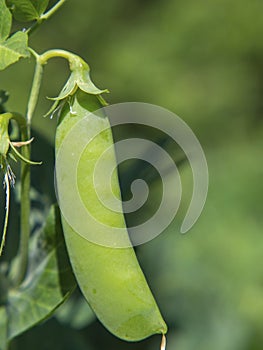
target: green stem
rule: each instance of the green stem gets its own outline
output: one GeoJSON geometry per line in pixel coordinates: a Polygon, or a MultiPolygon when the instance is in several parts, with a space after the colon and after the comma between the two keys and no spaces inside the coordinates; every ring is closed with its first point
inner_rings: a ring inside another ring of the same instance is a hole
{"type": "Polygon", "coordinates": [[[40,17],[40,20],[46,20],[50,18],[66,1],[67,0],[61,0],[59,1],[48,11],[40,17]]]}
{"type": "MultiPolygon", "coordinates": [[[[30,224],[29,220],[30,216],[30,165],[23,162],[21,162],[21,207],[20,216],[21,214],[20,223],[20,236],[19,253],[18,251],[20,261],[19,266],[19,270],[17,278],[15,283],[20,284],[23,280],[27,269],[28,257],[28,248],[30,232],[30,224]]],[[[22,151],[22,155],[26,158],[30,158],[30,145],[23,147],[22,151]]],[[[26,140],[26,137],[21,138],[26,140]]]]}
{"type": "Polygon", "coordinates": [[[30,95],[28,103],[27,112],[28,135],[28,138],[30,138],[30,130],[31,122],[34,111],[35,110],[39,94],[42,79],[43,71],[43,67],[38,58],[36,58],[36,63],[34,76],[30,95]]]}
{"type": "MultiPolygon", "coordinates": [[[[31,177],[30,170],[30,164],[24,163],[26,162],[21,162],[21,202],[20,235],[20,241],[18,255],[20,260],[19,263],[19,269],[18,274],[15,281],[18,286],[23,280],[25,276],[27,268],[28,262],[28,249],[30,233],[30,181],[31,177]]],[[[41,64],[36,57],[36,64],[34,76],[31,90],[28,103],[26,117],[27,115],[27,124],[26,128],[22,128],[21,131],[22,141],[26,141],[30,139],[31,131],[31,122],[36,106],[39,94],[40,87],[42,79],[43,68],[41,64]]],[[[21,153],[24,158],[29,159],[31,158],[31,149],[30,144],[23,146],[21,153]]]]}
{"type": "Polygon", "coordinates": [[[42,23],[50,18],[66,1],[67,0],[59,0],[52,8],[42,15],[40,17],[31,27],[27,29],[27,31],[28,35],[32,34],[42,23]]]}
{"type": "Polygon", "coordinates": [[[65,50],[57,49],[53,49],[45,52],[41,55],[39,56],[39,60],[41,63],[43,65],[47,63],[49,59],[59,57],[64,58],[68,61],[70,65],[74,64],[74,62],[78,62],[80,61],[80,57],[72,53],[65,50]]]}
{"type": "MultiPolygon", "coordinates": [[[[15,283],[18,285],[22,282],[26,273],[28,260],[28,250],[30,231],[30,224],[29,220],[30,216],[30,165],[23,162],[21,162],[21,194],[20,227],[20,238],[18,254],[19,260],[19,266],[18,273],[15,279],[15,283]]],[[[22,148],[22,155],[26,158],[30,158],[30,145],[27,145],[22,148]]],[[[27,138],[27,128],[24,128],[21,134],[22,141],[25,141],[27,138]]]]}

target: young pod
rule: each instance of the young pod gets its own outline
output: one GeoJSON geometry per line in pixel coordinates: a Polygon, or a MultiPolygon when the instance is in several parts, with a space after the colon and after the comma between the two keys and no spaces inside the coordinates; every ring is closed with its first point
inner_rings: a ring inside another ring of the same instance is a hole
{"type": "MultiPolygon", "coordinates": [[[[108,118],[102,113],[91,113],[101,108],[103,101],[100,94],[88,93],[77,89],[71,101],[71,106],[65,103],[60,115],[56,133],[56,155],[57,159],[64,148],[65,140],[69,138],[70,132],[83,118],[87,119],[89,131],[96,130],[96,136],[90,141],[88,135],[82,140],[80,135],[76,139],[72,139],[72,146],[68,152],[68,158],[81,153],[77,163],[77,171],[70,169],[70,163],[59,160],[59,169],[56,167],[56,175],[57,193],[62,216],[63,230],[70,259],[76,278],[83,294],[98,318],[107,329],[116,336],[127,341],[138,341],[157,333],[163,334],[167,333],[167,327],[161,315],[158,307],[137,260],[133,247],[128,244],[125,248],[121,248],[99,244],[86,238],[75,229],[72,218],[78,215],[74,200],[69,200],[75,196],[70,192],[76,190],[74,184],[77,180],[77,186],[83,203],[94,217],[96,222],[102,222],[109,226],[123,229],[123,239],[129,242],[129,238],[122,211],[113,211],[103,204],[97,195],[98,190],[102,190],[105,198],[112,196],[105,184],[111,175],[111,190],[117,198],[121,199],[116,164],[112,135],[108,118]],[[105,172],[100,173],[95,186],[93,177],[96,164],[99,158],[101,158],[105,150],[108,150],[106,162],[110,162],[115,170],[112,174],[105,172]],[[87,145],[81,152],[77,147],[83,142],[87,145]],[[62,183],[67,183],[73,185],[65,187],[62,183]],[[65,214],[63,208],[70,208],[65,214]],[[77,174],[75,178],[72,174],[77,174]]],[[[87,237],[97,235],[97,226],[90,221],[87,230],[87,237]]],[[[85,218],[79,217],[80,222],[85,218]]]]}

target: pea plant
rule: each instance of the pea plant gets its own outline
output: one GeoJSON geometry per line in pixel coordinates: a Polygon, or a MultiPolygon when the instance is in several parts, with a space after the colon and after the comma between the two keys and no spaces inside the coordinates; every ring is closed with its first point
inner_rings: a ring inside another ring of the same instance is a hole
{"type": "MultiPolygon", "coordinates": [[[[51,316],[72,294],[77,285],[96,316],[107,329],[117,337],[127,341],[138,341],[155,334],[163,334],[161,348],[165,349],[165,335],[167,328],[138,262],[127,232],[123,213],[121,208],[115,212],[103,205],[97,197],[93,181],[93,175],[97,160],[109,149],[105,163],[115,163],[112,134],[108,118],[102,111],[107,104],[101,95],[107,91],[98,89],[90,79],[88,64],[79,56],[68,51],[53,48],[39,55],[28,43],[31,34],[54,14],[66,0],[60,0],[50,8],[48,0],[0,0],[0,71],[5,69],[19,60],[31,58],[35,63],[35,72],[27,106],[26,113],[6,110],[7,93],[1,89],[0,98],[0,162],[3,187],[1,198],[5,200],[0,252],[0,350],[8,349],[14,338],[51,316]],[[32,118],[36,118],[35,112],[42,80],[44,67],[51,59],[58,57],[65,58],[69,64],[70,76],[52,106],[46,115],[56,115],[58,120],[56,132],[55,153],[58,165],[56,169],[56,180],[58,203],[51,206],[42,227],[33,234],[30,223],[31,209],[31,167],[41,167],[41,161],[31,161],[31,147],[33,141],[31,127],[32,118]],[[74,198],[70,185],[74,179],[65,159],[74,156],[74,148],[78,141],[78,137],[71,139],[70,147],[65,147],[65,142],[76,125],[85,121],[87,128],[87,144],[78,163],[78,175],[77,180],[84,204],[90,207],[96,218],[87,229],[95,236],[101,228],[96,223],[106,218],[109,228],[116,227],[122,231],[122,248],[113,244],[97,244],[83,237],[71,223],[73,216],[82,216],[74,211],[74,202],[70,202],[65,192],[74,198]],[[5,260],[6,237],[13,234],[9,231],[11,191],[19,192],[20,205],[19,243],[17,254],[10,260],[5,260]],[[15,163],[19,164],[20,175],[12,170],[15,163]],[[72,208],[65,217],[63,208],[72,208]]],[[[112,190],[116,197],[120,199],[120,190],[116,169],[112,176],[112,190]]],[[[106,174],[101,174],[96,182],[107,198],[107,189],[103,189],[106,174]]]]}

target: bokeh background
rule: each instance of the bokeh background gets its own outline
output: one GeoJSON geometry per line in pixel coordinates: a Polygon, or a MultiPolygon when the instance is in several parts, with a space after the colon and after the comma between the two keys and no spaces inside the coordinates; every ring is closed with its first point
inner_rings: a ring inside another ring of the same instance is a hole
{"type": "MultiPolygon", "coordinates": [[[[112,0],[108,1],[84,0],[71,0],[30,38],[30,44],[38,53],[53,48],[63,48],[81,55],[91,66],[93,80],[99,88],[109,88],[111,93],[105,97],[109,103],[133,101],[153,103],[169,109],[180,116],[192,129],[200,140],[208,161],[210,180],[208,198],[202,215],[194,227],[185,235],[179,234],[179,227],[188,204],[192,187],[190,167],[187,162],[180,162],[180,171],[183,183],[183,201],[178,216],[162,235],[137,249],[138,258],[169,327],[167,350],[261,350],[263,342],[263,266],[262,262],[263,244],[263,167],[262,163],[263,109],[263,3],[259,0],[242,1],[230,0],[161,0],[112,0]]],[[[160,337],[156,336],[139,343],[126,343],[117,339],[106,331],[88,310],[82,316],[81,309],[75,305],[17,338],[12,347],[16,349],[46,349],[50,348],[75,350],[112,349],[159,349],[160,337]]],[[[57,95],[68,74],[66,62],[58,59],[48,64],[33,125],[35,138],[33,152],[34,159],[45,161],[41,169],[33,169],[33,183],[41,200],[42,209],[54,200],[53,171],[53,146],[56,120],[42,117],[51,104],[45,97],[57,95]]],[[[33,61],[25,60],[1,73],[0,78],[1,89],[10,91],[9,109],[24,112],[34,69],[33,61]]],[[[127,174],[140,173],[134,164],[119,171],[125,197],[127,174]]],[[[152,189],[158,193],[159,182],[152,180],[152,189]]],[[[146,215],[151,205],[146,205],[140,215],[146,215]]],[[[33,220],[38,220],[39,210],[37,206],[33,220]]],[[[137,135],[135,129],[122,132],[137,135]]],[[[138,166],[143,173],[145,163],[138,166]]],[[[120,129],[116,134],[116,139],[121,137],[120,129]]],[[[131,223],[137,218],[131,217],[127,219],[131,223]]],[[[174,153],[171,144],[168,151],[174,153]]],[[[179,152],[175,149],[175,159],[179,152]]]]}

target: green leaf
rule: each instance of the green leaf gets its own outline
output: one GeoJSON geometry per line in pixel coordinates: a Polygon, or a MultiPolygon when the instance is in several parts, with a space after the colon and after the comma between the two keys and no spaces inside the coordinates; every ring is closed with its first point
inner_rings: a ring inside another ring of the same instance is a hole
{"type": "Polygon", "coordinates": [[[6,39],[8,36],[10,32],[12,23],[12,17],[10,12],[7,7],[5,3],[5,0],[0,0],[0,42],[6,39]]]}
{"type": "Polygon", "coordinates": [[[47,7],[49,2],[49,0],[13,0],[9,2],[12,4],[13,11],[13,15],[16,20],[24,22],[27,22],[40,19],[41,15],[43,14],[47,7]]]}
{"type": "Polygon", "coordinates": [[[15,33],[15,34],[5,41],[0,41],[0,70],[4,69],[13,63],[14,63],[23,57],[25,58],[29,56],[28,45],[27,47],[28,38],[27,34],[24,32],[20,31],[15,33]]]}
{"type": "Polygon", "coordinates": [[[28,273],[25,280],[17,290],[10,290],[8,297],[7,309],[8,317],[8,339],[10,340],[16,336],[50,316],[55,310],[72,292],[76,285],[68,259],[61,227],[60,218],[57,206],[52,206],[50,213],[49,213],[45,227],[36,235],[32,237],[30,244],[30,251],[31,253],[29,262],[28,273]]]}

